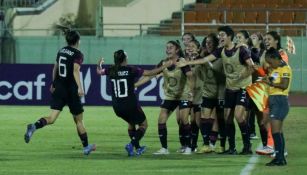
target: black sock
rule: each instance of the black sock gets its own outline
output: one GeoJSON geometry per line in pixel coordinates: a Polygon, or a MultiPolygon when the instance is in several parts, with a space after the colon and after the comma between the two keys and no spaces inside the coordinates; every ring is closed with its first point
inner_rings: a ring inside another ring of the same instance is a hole
{"type": "Polygon", "coordinates": [[[140,148],[140,146],[139,141],[141,140],[145,133],[145,129],[141,127],[137,129],[135,133],[135,135],[133,138],[132,136],[131,143],[136,149],[140,148]]]}
{"type": "Polygon", "coordinates": [[[88,140],[87,133],[86,132],[82,134],[78,134],[82,143],[83,147],[87,147],[88,145],[88,140]]]}
{"type": "Polygon", "coordinates": [[[220,141],[220,145],[221,147],[225,147],[226,141],[225,125],[224,119],[220,117],[218,119],[217,117],[219,129],[220,141]]]}
{"type": "Polygon", "coordinates": [[[229,144],[229,149],[235,149],[236,145],[235,147],[235,127],[234,123],[230,123],[232,124],[226,124],[225,131],[227,135],[229,144]]]}
{"type": "Polygon", "coordinates": [[[250,144],[250,136],[248,131],[248,127],[247,123],[243,122],[238,124],[241,132],[243,143],[245,148],[249,148],[250,144]]]}
{"type": "Polygon", "coordinates": [[[194,148],[198,147],[197,146],[197,143],[199,131],[199,127],[197,126],[196,121],[193,121],[191,124],[191,145],[192,143],[191,147],[194,148]]]}
{"type": "Polygon", "coordinates": [[[268,133],[266,128],[263,124],[259,126],[260,130],[260,133],[263,146],[267,146],[268,133]]]}
{"type": "Polygon", "coordinates": [[[158,124],[158,131],[160,142],[162,146],[162,147],[167,149],[167,127],[165,123],[163,124],[158,124]]]}
{"type": "Polygon", "coordinates": [[[218,132],[214,131],[211,131],[210,137],[210,141],[212,145],[215,145],[218,135],[218,132]]]}
{"type": "Polygon", "coordinates": [[[184,128],[183,130],[184,127],[183,124],[179,124],[179,139],[181,146],[185,146],[184,132],[184,128]]]}
{"type": "Polygon", "coordinates": [[[128,134],[131,140],[135,135],[136,129],[134,128],[132,129],[128,129],[128,134]]]}
{"type": "Polygon", "coordinates": [[[183,125],[183,129],[184,143],[185,143],[184,146],[189,147],[191,147],[191,129],[190,124],[185,124],[187,125],[183,125]]]}
{"type": "Polygon", "coordinates": [[[200,121],[200,128],[203,139],[203,144],[205,145],[209,145],[209,142],[210,138],[209,138],[211,130],[212,130],[213,123],[213,119],[209,119],[201,118],[200,121]]]}
{"type": "Polygon", "coordinates": [[[276,156],[275,157],[276,159],[281,160],[282,160],[284,155],[282,155],[283,151],[282,150],[282,138],[281,133],[274,133],[273,135],[272,133],[274,142],[276,156]]]}
{"type": "Polygon", "coordinates": [[[38,129],[42,128],[47,125],[47,120],[45,118],[41,118],[36,122],[34,124],[36,129],[38,129]]]}
{"type": "Polygon", "coordinates": [[[255,134],[256,133],[255,130],[255,111],[253,108],[251,111],[250,109],[248,120],[248,124],[249,134],[253,134],[251,133],[255,134]]]}

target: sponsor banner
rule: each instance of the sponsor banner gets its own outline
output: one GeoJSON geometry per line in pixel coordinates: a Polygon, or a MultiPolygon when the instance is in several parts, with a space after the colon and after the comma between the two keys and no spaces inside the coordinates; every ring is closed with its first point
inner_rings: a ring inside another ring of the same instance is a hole
{"type": "MultiPolygon", "coordinates": [[[[53,65],[49,64],[0,64],[0,105],[48,105],[51,97],[50,88],[52,80],[52,73],[53,65]]],[[[82,99],[83,105],[111,105],[111,99],[110,84],[109,84],[106,76],[100,76],[96,74],[96,65],[82,65],[80,75],[81,82],[84,88],[85,95],[82,99]]],[[[139,96],[140,104],[146,106],[159,106],[163,97],[163,91],[162,86],[163,82],[163,78],[153,78],[151,81],[143,85],[136,90],[136,92],[139,96]]],[[[138,66],[144,69],[152,69],[154,66],[142,65],[138,66]]]]}

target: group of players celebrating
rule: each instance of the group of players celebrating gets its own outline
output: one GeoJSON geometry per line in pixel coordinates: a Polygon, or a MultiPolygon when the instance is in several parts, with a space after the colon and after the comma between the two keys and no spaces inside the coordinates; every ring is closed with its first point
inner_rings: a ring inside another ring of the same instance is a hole
{"type": "MultiPolygon", "coordinates": [[[[275,158],[266,166],[282,166],[287,164],[284,154],[285,146],[285,140],[283,136],[282,124],[289,111],[288,96],[292,75],[291,69],[287,63],[288,59],[286,54],[281,47],[281,37],[276,31],[267,32],[264,37],[259,33],[255,33],[250,36],[246,30],[239,31],[236,35],[231,27],[227,26],[218,27],[218,35],[213,33],[206,36],[202,42],[198,42],[192,33],[185,33],[182,38],[184,50],[178,41],[170,41],[166,43],[166,57],[153,70],[144,70],[138,67],[128,65],[127,54],[124,50],[117,50],[114,54],[114,64],[106,68],[102,67],[104,60],[99,60],[97,67],[97,74],[107,76],[112,86],[112,106],[117,116],[125,120],[128,124],[128,134],[131,140],[125,147],[128,156],[141,155],[146,151],[146,146],[140,146],[140,141],[147,130],[147,121],[144,113],[138,102],[135,88],[160,75],[164,78],[163,88],[165,96],[161,105],[158,121],[158,134],[162,148],[152,154],[157,155],[170,154],[167,143],[167,121],[172,112],[176,110],[176,115],[179,131],[180,148],[178,152],[184,154],[216,152],[220,154],[234,154],[248,155],[253,153],[250,140],[250,127],[249,123],[250,113],[256,113],[258,121],[263,149],[255,151],[261,154],[270,154],[275,153],[275,158]],[[266,110],[259,109],[248,93],[247,88],[253,85],[255,81],[259,81],[264,85],[268,98],[268,105],[266,110]],[[240,129],[243,143],[242,151],[238,153],[236,149],[234,117],[240,129]],[[274,142],[275,151],[269,146],[267,140],[271,129],[274,142]],[[202,137],[203,143],[198,147],[197,142],[199,130],[202,137]],[[220,143],[219,147],[214,145],[219,137],[220,143]],[[227,138],[229,146],[225,150],[227,138]],[[233,42],[235,36],[237,43],[233,42]]],[[[68,45],[59,51],[53,73],[53,84],[51,88],[52,96],[51,107],[52,111],[49,116],[43,117],[33,124],[28,124],[24,139],[28,143],[36,130],[55,121],[64,105],[68,105],[74,117],[79,135],[84,147],[84,154],[88,155],[91,151],[95,150],[95,145],[87,143],[87,135],[82,122],[83,109],[79,98],[84,94],[77,74],[83,59],[82,53],[78,50],[80,37],[77,32],[68,30],[65,35],[68,45]]]]}

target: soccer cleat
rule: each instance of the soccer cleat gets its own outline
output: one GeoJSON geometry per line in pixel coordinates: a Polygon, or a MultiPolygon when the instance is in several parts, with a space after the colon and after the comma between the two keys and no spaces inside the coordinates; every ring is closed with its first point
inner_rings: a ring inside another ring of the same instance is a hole
{"type": "Polygon", "coordinates": [[[196,153],[198,151],[197,146],[192,146],[191,148],[193,153],[194,151],[196,153]]]}
{"type": "Polygon", "coordinates": [[[239,154],[242,155],[248,155],[253,154],[252,150],[251,149],[251,145],[247,146],[244,146],[242,150],[239,154]]]}
{"type": "Polygon", "coordinates": [[[185,151],[186,147],[184,146],[182,146],[175,152],[179,153],[183,153],[185,151]]]}
{"type": "Polygon", "coordinates": [[[259,139],[259,137],[256,137],[258,136],[254,133],[250,134],[250,139],[257,140],[255,139],[259,139]]]}
{"type": "Polygon", "coordinates": [[[231,155],[237,155],[238,154],[236,149],[235,148],[231,148],[227,150],[223,152],[222,152],[218,154],[223,154],[228,155],[226,154],[231,155]]]}
{"type": "Polygon", "coordinates": [[[139,148],[136,150],[136,155],[139,156],[143,154],[143,152],[144,154],[146,150],[146,146],[143,146],[139,148]]]}
{"type": "Polygon", "coordinates": [[[256,150],[256,154],[261,155],[270,155],[274,154],[274,149],[272,147],[268,146],[264,146],[263,148],[256,150]]]}
{"type": "Polygon", "coordinates": [[[129,157],[134,156],[134,148],[132,144],[130,143],[128,143],[125,147],[125,148],[127,152],[129,157]]]}
{"type": "Polygon", "coordinates": [[[167,155],[171,153],[167,150],[169,149],[164,148],[162,148],[152,154],[157,155],[167,155]]]}
{"type": "MultiPolygon", "coordinates": [[[[270,156],[271,158],[275,158],[276,157],[276,153],[274,151],[270,156]]],[[[288,153],[285,149],[284,153],[284,157],[287,157],[288,155],[288,153]]]]}
{"type": "Polygon", "coordinates": [[[94,144],[89,144],[89,145],[83,148],[83,151],[84,155],[89,155],[91,152],[96,150],[96,145],[94,144]]]}
{"type": "Polygon", "coordinates": [[[265,164],[267,165],[265,166],[283,166],[287,165],[287,161],[284,159],[282,160],[274,159],[270,162],[265,164]]]}
{"type": "Polygon", "coordinates": [[[199,154],[208,153],[212,152],[212,150],[210,146],[208,145],[203,145],[198,151],[197,153],[199,154]]]}
{"type": "Polygon", "coordinates": [[[190,147],[186,147],[183,153],[181,154],[186,155],[191,155],[192,153],[192,149],[190,147]]]}
{"type": "Polygon", "coordinates": [[[36,129],[34,124],[28,124],[27,126],[27,130],[24,136],[25,142],[28,143],[29,143],[32,136],[36,129]]]}
{"type": "Polygon", "coordinates": [[[214,150],[214,152],[219,154],[225,152],[225,147],[224,147],[218,146],[220,147],[216,147],[214,150]]]}

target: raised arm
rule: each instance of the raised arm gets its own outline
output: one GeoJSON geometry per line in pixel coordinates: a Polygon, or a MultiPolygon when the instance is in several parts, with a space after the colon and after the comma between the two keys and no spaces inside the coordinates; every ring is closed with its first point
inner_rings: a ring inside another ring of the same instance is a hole
{"type": "Polygon", "coordinates": [[[102,58],[98,61],[97,65],[96,72],[98,75],[105,75],[105,69],[102,69],[102,65],[104,64],[104,58],[102,58]]]}
{"type": "Polygon", "coordinates": [[[182,60],[176,63],[177,66],[179,67],[183,67],[187,65],[193,65],[204,64],[210,62],[211,62],[217,59],[213,54],[211,54],[203,58],[194,60],[186,61],[187,60],[182,60]]]}

